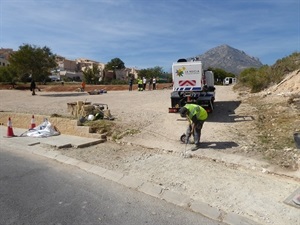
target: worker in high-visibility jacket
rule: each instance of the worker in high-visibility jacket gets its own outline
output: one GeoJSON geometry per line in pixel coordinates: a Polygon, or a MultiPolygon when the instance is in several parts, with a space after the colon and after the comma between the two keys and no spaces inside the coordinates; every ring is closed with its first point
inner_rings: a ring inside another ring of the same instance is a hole
{"type": "Polygon", "coordinates": [[[143,91],[143,81],[140,77],[138,80],[138,91],[143,91]]]}
{"type": "Polygon", "coordinates": [[[197,150],[200,146],[200,140],[202,127],[208,116],[208,114],[206,110],[202,107],[196,104],[186,104],[179,110],[181,117],[185,117],[188,119],[189,123],[188,130],[187,128],[186,135],[186,144],[189,143],[189,138],[193,133],[194,139],[195,147],[190,150],[194,151],[197,150]]]}

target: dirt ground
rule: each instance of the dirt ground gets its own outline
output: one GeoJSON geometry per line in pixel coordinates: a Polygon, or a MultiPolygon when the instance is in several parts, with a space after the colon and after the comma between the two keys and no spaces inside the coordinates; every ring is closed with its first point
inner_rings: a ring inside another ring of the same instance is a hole
{"type": "MultiPolygon", "coordinates": [[[[300,160],[300,151],[296,149],[291,137],[284,141],[284,145],[279,145],[278,135],[284,133],[284,138],[300,130],[300,100],[297,96],[300,92],[300,73],[296,72],[287,77],[286,81],[262,93],[256,94],[250,94],[246,91],[235,91],[232,86],[217,86],[215,108],[204,125],[201,139],[202,145],[200,149],[194,152],[188,151],[193,145],[186,146],[180,143],[179,138],[186,130],[187,122],[177,114],[168,112],[171,90],[165,85],[154,91],[126,91],[127,87],[122,86],[122,90],[117,91],[113,90],[101,95],[91,95],[75,91],[61,92],[65,86],[61,86],[59,91],[45,87],[35,96],[31,96],[30,91],[10,90],[0,90],[1,110],[44,115],[58,114],[68,117],[67,103],[81,100],[96,103],[107,103],[115,119],[113,122],[118,124],[124,131],[116,141],[110,140],[103,144],[82,149],[65,149],[61,150],[64,154],[105,168],[132,175],[160,185],[164,188],[183,193],[227,212],[233,212],[251,219],[262,224],[300,224],[299,209],[284,204],[283,200],[299,187],[300,178],[299,174],[300,160]],[[185,151],[191,155],[188,159],[181,156],[185,151]],[[288,118],[282,121],[278,117],[283,114],[288,118]]],[[[96,87],[90,87],[92,91],[96,87]]]]}

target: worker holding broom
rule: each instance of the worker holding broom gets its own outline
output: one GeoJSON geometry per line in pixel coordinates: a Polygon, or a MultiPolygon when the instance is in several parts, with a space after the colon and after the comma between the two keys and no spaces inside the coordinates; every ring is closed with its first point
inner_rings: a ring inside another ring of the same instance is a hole
{"type": "Polygon", "coordinates": [[[189,123],[188,130],[187,128],[186,135],[186,145],[187,143],[188,145],[190,136],[193,134],[194,138],[195,147],[194,147],[190,150],[194,151],[197,150],[200,146],[200,142],[201,132],[203,125],[208,116],[208,114],[206,110],[202,107],[196,104],[187,104],[184,106],[179,110],[181,117],[185,117],[188,119],[189,123]]]}

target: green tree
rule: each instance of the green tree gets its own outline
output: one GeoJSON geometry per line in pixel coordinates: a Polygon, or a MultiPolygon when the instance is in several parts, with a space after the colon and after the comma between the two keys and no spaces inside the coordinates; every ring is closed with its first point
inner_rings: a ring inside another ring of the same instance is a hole
{"type": "Polygon", "coordinates": [[[95,64],[94,63],[92,68],[88,67],[87,66],[83,72],[84,78],[84,79],[87,84],[94,84],[98,83],[100,70],[99,69],[97,65],[95,64]]]}
{"type": "Polygon", "coordinates": [[[148,79],[155,77],[159,77],[163,76],[164,73],[162,67],[156,66],[156,67],[145,69],[141,69],[138,73],[138,75],[140,78],[145,77],[148,79]]]}
{"type": "Polygon", "coordinates": [[[266,65],[258,69],[256,68],[250,68],[243,70],[240,74],[239,79],[239,83],[250,88],[251,88],[251,92],[258,92],[268,87],[271,82],[270,69],[270,67],[266,65]]]}
{"type": "Polygon", "coordinates": [[[13,85],[16,83],[16,73],[11,66],[7,66],[5,67],[0,67],[0,82],[7,83],[9,83],[13,85]]]}
{"type": "Polygon", "coordinates": [[[159,78],[158,82],[161,83],[172,83],[173,81],[172,73],[170,73],[164,72],[159,78]]]}
{"type": "Polygon", "coordinates": [[[57,68],[57,64],[55,60],[55,56],[48,47],[44,46],[43,48],[32,45],[26,44],[19,47],[19,50],[15,52],[11,55],[9,60],[10,66],[15,70],[17,75],[17,79],[24,82],[28,81],[30,77],[36,81],[43,81],[49,77],[51,69],[57,68]]]}
{"type": "Polygon", "coordinates": [[[125,64],[124,63],[121,59],[117,58],[112,59],[110,62],[109,62],[106,64],[105,69],[108,70],[123,69],[125,68],[125,64]]]}
{"type": "Polygon", "coordinates": [[[115,71],[118,70],[123,69],[125,68],[125,64],[124,63],[121,59],[117,58],[112,59],[110,62],[109,62],[106,64],[105,69],[106,71],[111,70],[113,70],[114,72],[114,79],[116,79],[116,73],[115,71]]]}

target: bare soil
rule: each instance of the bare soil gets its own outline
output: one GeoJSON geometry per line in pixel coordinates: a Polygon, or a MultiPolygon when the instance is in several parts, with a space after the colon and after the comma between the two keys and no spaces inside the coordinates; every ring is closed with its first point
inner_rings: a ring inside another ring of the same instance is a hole
{"type": "Polygon", "coordinates": [[[259,94],[251,94],[246,90],[236,90],[231,86],[217,86],[215,108],[204,125],[201,138],[202,146],[198,151],[190,152],[191,145],[186,146],[179,141],[179,137],[186,131],[187,122],[177,114],[168,112],[171,91],[168,84],[159,87],[154,91],[128,91],[126,86],[115,86],[113,91],[106,87],[87,86],[90,90],[99,89],[104,89],[108,90],[106,94],[96,95],[90,95],[86,93],[77,93],[77,88],[65,90],[68,85],[54,87],[46,86],[41,88],[41,92],[37,92],[37,96],[31,96],[30,91],[10,90],[1,90],[1,109],[7,111],[30,113],[45,115],[57,114],[68,116],[67,103],[81,100],[96,103],[107,103],[115,120],[111,122],[116,124],[115,133],[106,143],[82,149],[65,149],[61,150],[64,154],[105,168],[132,175],[157,184],[165,188],[188,195],[193,198],[207,203],[226,212],[233,212],[253,220],[261,224],[300,224],[299,209],[283,204],[284,199],[299,187],[300,150],[296,149],[293,137],[294,132],[300,131],[300,100],[298,95],[300,88],[293,84],[300,84],[300,73],[296,72],[288,75],[286,81],[259,94]],[[186,158],[182,157],[182,152],[187,152],[190,157],[186,158]]]}

